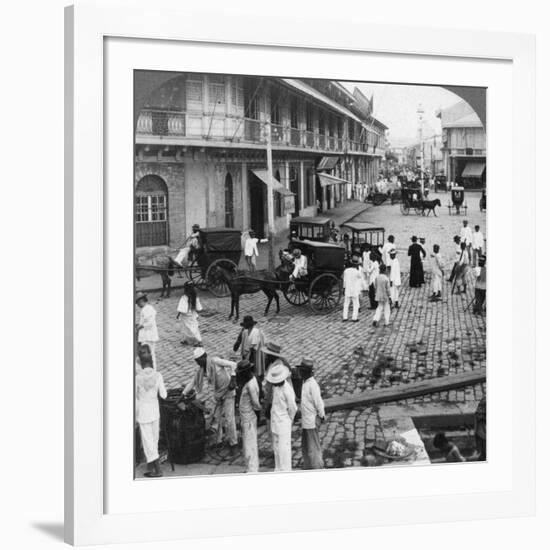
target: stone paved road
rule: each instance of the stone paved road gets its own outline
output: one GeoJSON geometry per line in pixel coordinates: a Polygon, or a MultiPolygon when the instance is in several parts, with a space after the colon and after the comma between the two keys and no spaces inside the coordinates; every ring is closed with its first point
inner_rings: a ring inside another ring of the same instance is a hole
{"type": "MultiPolygon", "coordinates": [[[[441,303],[428,302],[430,277],[428,272],[426,285],[418,289],[409,289],[405,273],[400,299],[401,309],[393,311],[390,326],[374,328],[371,324],[373,312],[368,310],[368,300],[363,297],[359,323],[342,323],[340,309],[324,316],[313,315],[307,307],[296,307],[287,303],[281,294],[281,312],[276,316],[273,308],[268,317],[262,315],[267,301],[264,295],[242,296],[241,301],[241,316],[251,314],[257,320],[267,339],[281,344],[292,364],[297,364],[302,356],[312,356],[316,362],[316,376],[325,398],[359,393],[372,388],[406,384],[412,381],[472,370],[486,366],[485,339],[486,335],[485,318],[473,315],[468,305],[473,297],[473,288],[465,295],[450,295],[450,285],[445,285],[441,303]]],[[[353,410],[332,412],[320,429],[327,467],[357,466],[368,462],[363,454],[366,442],[374,439],[378,428],[383,430],[371,408],[360,408],[353,410]]],[[[408,247],[410,235],[426,236],[428,247],[435,241],[440,241],[444,253],[452,257],[452,236],[460,230],[461,218],[448,215],[447,209],[440,209],[438,218],[401,214],[398,205],[383,205],[370,209],[357,217],[386,227],[386,234],[394,233],[399,249],[408,247]]],[[[158,312],[158,322],[161,339],[157,348],[158,364],[169,388],[187,383],[195,369],[191,348],[182,346],[175,317],[180,291],[175,291],[171,298],[160,300],[154,292],[150,297],[158,312]]],[[[229,298],[218,299],[204,292],[201,297],[205,310],[201,315],[201,332],[207,353],[229,357],[240,326],[226,319],[229,313],[229,298]]],[[[485,393],[484,384],[472,387],[411,399],[401,404],[474,403],[485,393]]],[[[228,459],[227,450],[211,450],[205,459],[205,463],[242,469],[242,458],[228,459]]],[[[272,468],[272,455],[267,433],[261,429],[259,438],[262,469],[272,468]]],[[[301,458],[299,448],[299,426],[294,426],[294,466],[299,467],[301,458]]],[[[479,223],[485,229],[485,215],[471,209],[470,224],[479,223]]],[[[408,273],[408,259],[405,253],[400,253],[401,270],[408,273]]],[[[445,205],[444,194],[439,194],[445,205]]]]}

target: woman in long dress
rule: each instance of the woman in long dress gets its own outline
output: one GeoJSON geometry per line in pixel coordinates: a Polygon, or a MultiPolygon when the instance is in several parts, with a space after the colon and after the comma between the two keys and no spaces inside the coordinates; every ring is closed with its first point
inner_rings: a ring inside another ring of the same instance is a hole
{"type": "Polygon", "coordinates": [[[411,257],[410,270],[410,275],[409,286],[412,288],[421,286],[424,282],[424,274],[421,256],[426,257],[426,253],[423,247],[417,242],[418,240],[416,236],[411,237],[412,243],[409,247],[407,255],[411,257]]]}
{"type": "Polygon", "coordinates": [[[201,337],[199,327],[199,317],[198,312],[203,309],[192,282],[187,282],[184,286],[184,292],[177,307],[177,312],[176,321],[181,319],[182,335],[181,343],[184,345],[188,344],[197,346],[201,344],[201,337]]]}

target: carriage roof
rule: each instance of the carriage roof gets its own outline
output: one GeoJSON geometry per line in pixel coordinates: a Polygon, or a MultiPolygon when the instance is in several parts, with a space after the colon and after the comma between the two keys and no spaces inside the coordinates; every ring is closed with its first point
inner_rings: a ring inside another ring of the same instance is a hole
{"type": "Polygon", "coordinates": [[[305,240],[293,240],[291,243],[291,248],[299,248],[311,261],[311,266],[315,272],[339,272],[343,271],[344,267],[346,251],[345,247],[335,244],[305,240]]]}
{"type": "Polygon", "coordinates": [[[241,252],[241,231],[233,228],[217,227],[213,228],[201,228],[199,231],[200,236],[203,247],[206,252],[241,252]]]}
{"type": "Polygon", "coordinates": [[[332,219],[327,217],[307,217],[303,216],[301,217],[296,217],[291,220],[291,224],[302,224],[321,225],[325,225],[332,222],[332,219]]]}
{"type": "Polygon", "coordinates": [[[355,232],[372,231],[385,231],[384,227],[375,226],[368,222],[347,222],[340,225],[339,227],[348,228],[355,232]]]}

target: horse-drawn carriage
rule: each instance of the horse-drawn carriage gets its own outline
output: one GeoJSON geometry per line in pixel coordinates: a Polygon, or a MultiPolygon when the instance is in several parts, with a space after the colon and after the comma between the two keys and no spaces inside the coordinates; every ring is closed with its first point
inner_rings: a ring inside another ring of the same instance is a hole
{"type": "Polygon", "coordinates": [[[351,221],[345,223],[340,226],[343,234],[343,242],[345,242],[348,258],[354,250],[358,249],[362,252],[371,250],[383,246],[385,239],[385,229],[382,227],[377,227],[367,222],[355,222],[351,221]]]}
{"type": "Polygon", "coordinates": [[[199,230],[198,246],[190,250],[187,263],[179,264],[169,255],[164,255],[157,258],[154,265],[140,263],[136,264],[136,276],[137,280],[149,273],[159,273],[162,280],[162,297],[166,292],[169,297],[171,283],[171,277],[177,272],[185,275],[188,280],[194,283],[197,287],[208,290],[218,297],[228,296],[230,292],[225,277],[221,276],[220,267],[229,272],[236,273],[241,254],[241,230],[230,228],[207,228],[199,230]]]}
{"type": "Polygon", "coordinates": [[[415,209],[414,210],[416,214],[421,214],[423,209],[422,204],[421,189],[418,187],[403,187],[401,190],[401,199],[400,210],[403,215],[409,215],[411,209],[415,209]]]}
{"type": "Polygon", "coordinates": [[[467,204],[465,204],[465,192],[464,187],[456,186],[451,189],[451,202],[448,203],[449,215],[455,214],[459,215],[463,214],[466,215],[467,211],[467,204]]]}
{"type": "Polygon", "coordinates": [[[290,224],[290,239],[305,240],[321,242],[328,242],[331,238],[331,232],[334,225],[333,220],[327,217],[307,217],[304,216],[291,219],[290,224]]]}
{"type": "Polygon", "coordinates": [[[299,249],[307,259],[307,275],[294,279],[281,287],[286,300],[292,305],[301,306],[308,304],[312,311],[317,314],[327,313],[335,309],[341,301],[342,293],[342,282],[341,278],[345,267],[346,248],[340,245],[306,240],[293,240],[290,244],[291,249],[299,249]]]}

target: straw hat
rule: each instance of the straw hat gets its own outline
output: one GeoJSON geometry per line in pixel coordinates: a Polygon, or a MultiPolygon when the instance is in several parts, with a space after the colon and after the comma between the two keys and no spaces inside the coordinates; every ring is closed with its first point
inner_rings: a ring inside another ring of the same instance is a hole
{"type": "Polygon", "coordinates": [[[193,357],[195,360],[201,357],[206,354],[206,352],[204,348],[200,347],[195,347],[193,351],[193,357]]]}
{"type": "Polygon", "coordinates": [[[139,292],[136,294],[135,303],[137,303],[143,299],[147,300],[147,294],[143,292],[139,292]]]}
{"type": "Polygon", "coordinates": [[[281,350],[282,350],[281,346],[278,345],[272,342],[267,342],[261,349],[261,351],[265,354],[266,354],[282,358],[285,358],[281,354],[281,350]]]}
{"type": "Polygon", "coordinates": [[[269,383],[276,384],[283,382],[288,378],[290,374],[290,370],[284,364],[280,363],[275,363],[277,364],[272,365],[268,371],[266,377],[266,379],[269,383]]]}

